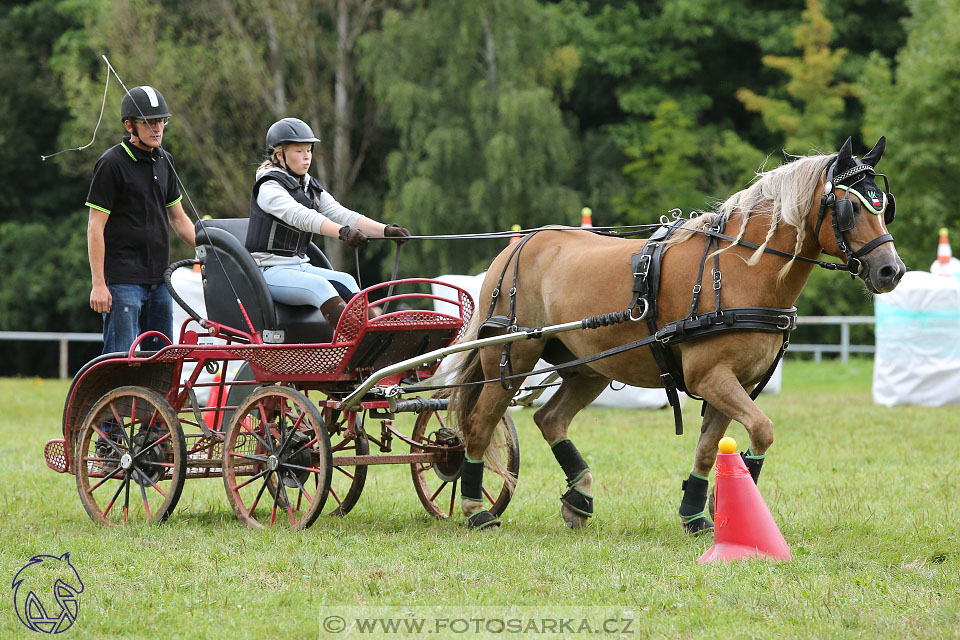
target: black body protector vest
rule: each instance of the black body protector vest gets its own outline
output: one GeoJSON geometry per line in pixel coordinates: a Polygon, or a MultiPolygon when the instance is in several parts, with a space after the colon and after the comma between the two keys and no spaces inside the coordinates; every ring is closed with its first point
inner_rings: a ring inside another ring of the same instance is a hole
{"type": "Polygon", "coordinates": [[[250,216],[244,248],[252,252],[267,252],[282,256],[304,256],[313,236],[312,232],[301,230],[287,224],[278,218],[262,210],[256,201],[262,184],[267,181],[274,180],[284,187],[297,202],[308,208],[319,210],[319,200],[323,190],[313,179],[305,190],[297,179],[282,170],[271,170],[259,178],[253,186],[250,208],[250,216]]]}

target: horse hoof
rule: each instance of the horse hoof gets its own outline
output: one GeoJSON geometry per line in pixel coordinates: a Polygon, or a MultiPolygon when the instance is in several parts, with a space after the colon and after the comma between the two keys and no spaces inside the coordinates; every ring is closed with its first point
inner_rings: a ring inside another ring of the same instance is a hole
{"type": "Polygon", "coordinates": [[[705,517],[701,517],[687,522],[682,522],[682,526],[685,532],[692,535],[697,536],[713,531],[714,527],[714,523],[709,519],[705,517]]]}
{"type": "Polygon", "coordinates": [[[494,530],[499,528],[501,524],[500,520],[486,510],[482,510],[474,513],[467,520],[467,525],[469,529],[476,530],[494,530]]]}
{"type": "Polygon", "coordinates": [[[565,525],[572,529],[578,529],[583,527],[587,524],[589,517],[578,513],[569,508],[566,504],[561,504],[561,515],[565,525]]]}

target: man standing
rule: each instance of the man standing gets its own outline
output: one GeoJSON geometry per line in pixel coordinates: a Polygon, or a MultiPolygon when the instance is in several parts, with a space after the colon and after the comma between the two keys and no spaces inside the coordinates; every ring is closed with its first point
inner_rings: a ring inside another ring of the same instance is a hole
{"type": "MultiPolygon", "coordinates": [[[[169,263],[169,224],[184,242],[195,247],[195,231],[181,204],[182,197],[170,154],[160,147],[170,114],[163,96],[151,86],[138,86],[129,91],[121,102],[121,119],[129,135],[102,155],[96,163],[86,203],[90,210],[87,233],[88,253],[92,278],[90,307],[103,315],[103,353],[126,352],[140,333],[153,330],[172,338],[172,301],[161,276],[169,263]]],[[[137,347],[142,350],[157,350],[166,343],[152,336],[137,347]]]]}

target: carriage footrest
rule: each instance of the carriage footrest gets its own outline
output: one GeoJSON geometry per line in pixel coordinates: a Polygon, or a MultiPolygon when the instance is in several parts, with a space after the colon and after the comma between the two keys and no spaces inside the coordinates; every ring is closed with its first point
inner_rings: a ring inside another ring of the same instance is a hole
{"type": "Polygon", "coordinates": [[[46,443],[44,450],[44,454],[48,467],[59,473],[66,473],[68,469],[67,461],[65,451],[65,439],[52,439],[46,443]]]}

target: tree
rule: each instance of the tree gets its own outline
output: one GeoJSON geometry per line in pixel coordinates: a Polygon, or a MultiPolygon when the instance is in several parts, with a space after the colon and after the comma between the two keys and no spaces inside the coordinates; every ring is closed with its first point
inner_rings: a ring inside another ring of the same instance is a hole
{"type": "MultiPolygon", "coordinates": [[[[575,43],[584,63],[570,101],[583,129],[608,138],[619,148],[619,154],[607,154],[608,170],[623,172],[626,188],[613,190],[606,205],[615,209],[617,216],[608,223],[655,223],[669,208],[702,209],[747,184],[764,157],[749,140],[755,128],[733,97],[736,78],[754,78],[753,68],[760,66],[756,34],[769,34],[784,12],[754,9],[750,0],[735,2],[664,0],[653,3],[560,3],[560,9],[569,38],[575,43]]],[[[619,184],[607,174],[608,184],[619,184]]]]}
{"type": "Polygon", "coordinates": [[[897,219],[891,227],[902,257],[910,269],[927,270],[936,257],[938,228],[946,226],[950,230],[956,254],[960,232],[960,218],[954,198],[960,179],[960,115],[956,106],[960,100],[960,5],[957,0],[912,0],[908,4],[913,15],[906,21],[907,41],[897,56],[895,70],[881,55],[874,56],[863,80],[861,94],[866,107],[864,133],[869,141],[887,135],[887,151],[880,169],[889,175],[897,198],[897,219]]]}
{"type": "Polygon", "coordinates": [[[803,22],[794,29],[794,45],[803,52],[800,57],[767,55],[762,58],[764,64],[787,74],[790,78],[785,87],[786,98],[774,97],[770,94],[762,96],[747,88],[741,88],[736,95],[749,110],[761,113],[768,129],[785,134],[784,148],[789,152],[803,155],[815,150],[831,149],[842,136],[846,123],[842,116],[845,110],[845,98],[854,95],[848,85],[836,79],[837,72],[847,55],[846,49],[830,49],[832,26],[824,15],[820,0],[806,0],[807,8],[803,13],[803,22]]]}
{"type": "MultiPolygon", "coordinates": [[[[61,140],[75,139],[95,121],[100,95],[94,79],[102,78],[98,53],[105,52],[128,87],[151,83],[163,92],[174,114],[164,145],[178,157],[178,168],[200,212],[229,217],[247,214],[254,169],[264,151],[263,135],[270,124],[281,117],[295,115],[309,122],[324,143],[318,145],[314,163],[320,182],[345,204],[363,210],[349,198],[364,165],[367,151],[378,134],[372,108],[355,71],[357,37],[375,26],[381,0],[328,0],[319,4],[306,0],[218,0],[202,3],[161,3],[156,0],[99,0],[79,8],[88,26],[82,34],[66,34],[54,63],[70,95],[75,122],[62,133],[61,140]]],[[[123,94],[115,82],[107,101],[106,123],[119,132],[115,111],[123,94]]],[[[340,242],[326,247],[335,266],[345,267],[340,242]]],[[[69,159],[74,172],[89,172],[90,158],[69,159]]],[[[100,150],[116,141],[108,136],[100,150]]]]}
{"type": "MultiPolygon", "coordinates": [[[[533,0],[493,0],[480,3],[416,3],[408,12],[391,11],[385,14],[382,31],[364,37],[362,72],[372,87],[380,112],[395,129],[397,148],[386,157],[390,191],[385,207],[386,216],[419,233],[432,230],[453,234],[505,230],[515,223],[527,227],[568,222],[580,208],[580,197],[566,184],[574,163],[574,144],[558,104],[558,98],[570,84],[580,62],[574,48],[561,46],[558,29],[548,13],[533,0]]],[[[453,252],[447,243],[434,242],[418,246],[415,269],[420,274],[475,271],[488,265],[493,254],[505,243],[501,241],[460,243],[453,252]]]]}

